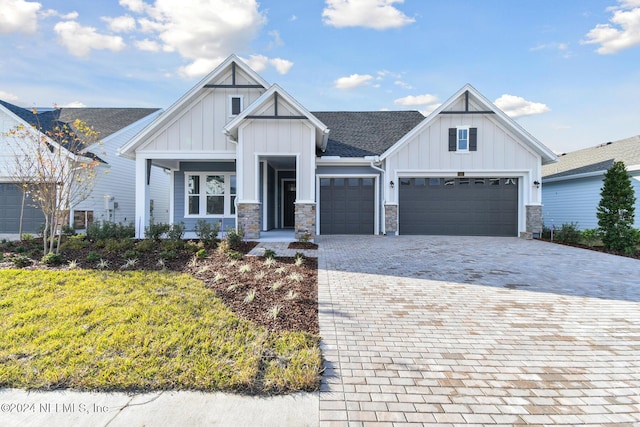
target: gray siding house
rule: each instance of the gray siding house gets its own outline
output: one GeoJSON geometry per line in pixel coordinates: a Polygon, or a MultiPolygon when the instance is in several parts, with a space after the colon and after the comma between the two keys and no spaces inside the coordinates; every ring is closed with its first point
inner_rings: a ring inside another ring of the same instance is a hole
{"type": "Polygon", "coordinates": [[[545,225],[549,227],[553,225],[557,227],[567,223],[577,222],[579,229],[598,228],[598,223],[596,212],[601,198],[600,191],[603,185],[604,175],[616,160],[624,162],[627,169],[631,176],[636,195],[636,212],[635,227],[640,229],[640,135],[611,142],[561,155],[558,162],[543,167],[543,212],[545,225]]]}
{"type": "Polygon", "coordinates": [[[426,118],[416,111],[338,112],[310,112],[279,85],[269,83],[233,54],[120,149],[120,154],[136,161],[136,224],[139,235],[149,220],[150,167],[157,166],[170,170],[171,183],[168,189],[170,222],[184,222],[190,231],[202,219],[244,229],[247,238],[258,239],[263,231],[291,228],[297,236],[331,234],[452,234],[517,236],[523,232],[540,233],[542,207],[540,185],[542,165],[556,161],[554,153],[507,116],[470,85],[466,85],[426,118]]]}

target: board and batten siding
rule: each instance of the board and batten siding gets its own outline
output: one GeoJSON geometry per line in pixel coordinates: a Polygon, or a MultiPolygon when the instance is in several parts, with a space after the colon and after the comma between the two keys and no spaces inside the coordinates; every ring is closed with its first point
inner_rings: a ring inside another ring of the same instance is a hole
{"type": "MultiPolygon", "coordinates": [[[[528,174],[537,172],[540,167],[540,156],[518,141],[515,136],[487,115],[477,114],[467,115],[442,115],[387,158],[388,179],[393,179],[395,171],[450,172],[466,172],[469,176],[473,176],[473,172],[508,171],[512,172],[516,171],[528,174]],[[469,152],[453,152],[448,150],[449,127],[465,126],[477,128],[477,151],[469,152]]],[[[390,192],[387,202],[397,202],[394,192],[390,192]]],[[[526,203],[539,203],[539,200],[531,200],[526,203]]],[[[535,191],[531,193],[533,198],[537,197],[535,191]]]]}
{"type": "Polygon", "coordinates": [[[258,180],[256,176],[257,168],[257,157],[284,156],[297,157],[296,171],[297,175],[298,200],[310,201],[315,199],[314,179],[315,173],[315,128],[305,119],[250,119],[238,129],[240,134],[239,153],[243,156],[237,160],[242,162],[241,196],[243,200],[259,200],[259,193],[260,189],[256,187],[258,180]]]}
{"type": "Polygon", "coordinates": [[[242,96],[244,109],[265,91],[251,88],[239,88],[227,89],[217,88],[206,90],[182,110],[180,114],[149,137],[149,141],[136,151],[141,152],[178,152],[182,153],[195,152],[222,152],[226,153],[235,152],[235,146],[222,132],[223,127],[233,118],[231,114],[229,96],[242,96]]]}
{"type": "MultiPolygon", "coordinates": [[[[601,198],[600,194],[604,176],[597,176],[551,182],[542,182],[543,221],[546,227],[554,226],[559,229],[563,224],[576,223],[580,230],[598,228],[597,207],[601,198]]],[[[640,229],[640,176],[636,175],[632,177],[632,182],[636,196],[635,217],[635,227],[640,229]]]]}

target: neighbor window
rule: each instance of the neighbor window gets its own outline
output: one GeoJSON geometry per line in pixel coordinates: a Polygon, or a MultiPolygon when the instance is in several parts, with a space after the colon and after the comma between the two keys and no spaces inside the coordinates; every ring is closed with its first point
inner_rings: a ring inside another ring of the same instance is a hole
{"type": "Polygon", "coordinates": [[[94,222],[94,218],[93,211],[77,210],[74,213],[74,229],[85,229],[94,222]]]}
{"type": "Polygon", "coordinates": [[[230,99],[230,111],[232,116],[235,116],[240,114],[242,110],[243,104],[243,98],[240,96],[231,96],[230,99]]]}
{"type": "Polygon", "coordinates": [[[467,128],[458,128],[457,131],[457,151],[468,151],[469,147],[469,129],[467,128]]]}
{"type": "Polygon", "coordinates": [[[235,174],[223,173],[198,173],[198,174],[186,174],[186,216],[228,216],[235,215],[236,179],[235,174]]]}

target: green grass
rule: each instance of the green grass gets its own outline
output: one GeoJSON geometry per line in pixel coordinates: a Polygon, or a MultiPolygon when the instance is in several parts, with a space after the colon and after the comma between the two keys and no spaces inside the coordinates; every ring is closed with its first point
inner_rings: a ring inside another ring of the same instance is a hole
{"type": "Polygon", "coordinates": [[[114,390],[135,391],[181,389],[213,391],[218,390],[255,393],[317,389],[321,367],[321,359],[317,336],[296,332],[275,333],[238,318],[198,281],[185,274],[144,272],[52,271],[0,270],[0,386],[33,389],[73,388],[83,390],[114,390]]]}

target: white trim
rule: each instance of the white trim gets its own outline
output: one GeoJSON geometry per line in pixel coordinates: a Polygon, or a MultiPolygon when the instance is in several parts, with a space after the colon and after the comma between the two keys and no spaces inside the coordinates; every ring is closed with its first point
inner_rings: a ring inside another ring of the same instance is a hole
{"type": "Polygon", "coordinates": [[[373,159],[369,159],[362,157],[347,158],[337,157],[321,157],[315,159],[316,165],[321,166],[325,166],[338,165],[342,166],[349,165],[369,165],[373,159]]]}
{"type": "Polygon", "coordinates": [[[559,177],[549,178],[542,178],[542,184],[569,180],[594,177],[603,176],[608,170],[599,170],[601,171],[588,172],[579,174],[567,175],[559,177]]]}
{"type": "Polygon", "coordinates": [[[267,231],[268,227],[267,223],[268,221],[267,216],[268,205],[269,207],[268,198],[268,163],[264,160],[260,162],[262,164],[263,172],[262,176],[263,184],[262,189],[263,203],[262,227],[262,231],[267,231]]]}
{"type": "MultiPolygon", "coordinates": [[[[174,213],[175,205],[175,200],[174,202],[175,194],[175,171],[171,171],[170,176],[169,199],[169,223],[174,225],[175,219],[175,211],[174,213]]],[[[186,205],[185,208],[186,210],[186,205]]]]}
{"type": "Polygon", "coordinates": [[[146,151],[136,152],[137,156],[143,155],[147,158],[157,159],[186,160],[191,160],[195,162],[199,161],[203,162],[215,160],[216,161],[229,161],[236,160],[236,151],[227,151],[223,152],[209,151],[186,151],[146,151]]]}
{"type": "MultiPolygon", "coordinates": [[[[315,202],[316,206],[316,234],[321,236],[320,219],[320,178],[374,178],[374,231],[373,235],[378,235],[380,232],[380,220],[379,222],[380,214],[380,174],[346,174],[321,173],[316,175],[316,188],[317,202],[315,202]]],[[[298,203],[310,203],[312,202],[301,201],[298,203]]]]}
{"type": "Polygon", "coordinates": [[[184,218],[232,218],[238,215],[231,213],[231,196],[237,197],[238,182],[236,172],[228,172],[209,171],[205,172],[197,171],[184,171],[184,218]],[[222,195],[214,195],[212,196],[223,197],[223,214],[206,214],[207,199],[206,186],[206,178],[209,176],[224,176],[224,191],[222,195]],[[199,190],[198,194],[190,195],[188,192],[189,176],[197,176],[200,178],[199,183],[199,190]],[[192,214],[188,214],[189,198],[193,196],[199,197],[199,212],[204,212],[206,213],[192,214]],[[236,175],[236,194],[231,194],[231,177],[236,175]]]}

